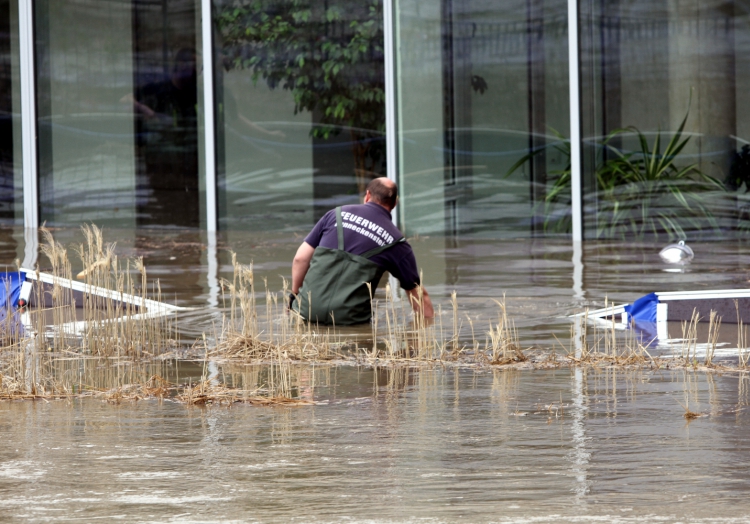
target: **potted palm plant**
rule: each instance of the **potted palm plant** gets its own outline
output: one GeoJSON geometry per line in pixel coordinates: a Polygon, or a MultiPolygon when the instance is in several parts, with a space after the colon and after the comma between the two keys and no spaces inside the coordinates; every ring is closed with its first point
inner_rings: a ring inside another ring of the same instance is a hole
{"type": "MultiPolygon", "coordinates": [[[[596,215],[596,238],[620,238],[631,237],[642,238],[647,235],[659,236],[665,234],[671,238],[684,238],[687,230],[718,229],[717,220],[706,201],[711,192],[724,192],[724,185],[717,179],[703,172],[696,163],[681,165],[678,158],[692,137],[684,133],[689,110],[677,130],[671,135],[662,151],[662,133],[658,131],[651,145],[647,136],[634,126],[614,130],[597,144],[605,154],[595,168],[596,191],[584,198],[596,215]],[[633,151],[615,147],[614,143],[628,136],[635,137],[638,145],[633,151]]],[[[548,173],[549,188],[545,200],[545,215],[551,203],[570,202],[570,163],[565,169],[548,173]]],[[[551,232],[570,232],[570,217],[546,217],[545,230],[551,232]]],[[[570,144],[568,139],[553,131],[561,140],[555,147],[570,159],[570,144]]],[[[537,153],[532,151],[513,165],[506,177],[537,153]]]]}

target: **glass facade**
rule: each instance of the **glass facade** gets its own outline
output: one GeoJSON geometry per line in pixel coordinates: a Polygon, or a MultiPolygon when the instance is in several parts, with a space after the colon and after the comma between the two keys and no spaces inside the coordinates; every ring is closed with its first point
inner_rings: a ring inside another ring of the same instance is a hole
{"type": "Polygon", "coordinates": [[[558,233],[559,222],[569,222],[569,190],[553,195],[554,184],[566,166],[564,140],[569,127],[566,0],[520,0],[499,3],[486,0],[399,0],[397,29],[399,158],[402,192],[401,221],[410,233],[480,234],[501,237],[558,233]]]}
{"type": "Polygon", "coordinates": [[[216,77],[219,206],[220,228],[230,230],[308,230],[323,213],[338,205],[358,202],[370,178],[385,175],[383,19],[381,0],[335,0],[309,3],[289,0],[214,0],[213,7],[218,63],[216,77]]]}
{"type": "Polygon", "coordinates": [[[20,64],[18,24],[18,3],[11,0],[0,0],[0,223],[7,225],[23,224],[22,161],[20,93],[20,64]]]}
{"type": "Polygon", "coordinates": [[[85,220],[116,227],[155,226],[199,227],[200,223],[196,30],[199,21],[194,1],[112,0],[38,0],[35,4],[35,19],[40,218],[52,225],[76,225],[85,220]]]}
{"type": "Polygon", "coordinates": [[[750,3],[737,0],[678,1],[674,0],[600,0],[582,2],[582,12],[581,53],[584,190],[584,221],[587,238],[713,238],[745,232],[750,224],[750,203],[746,195],[750,173],[750,113],[746,112],[750,61],[743,49],[750,49],[750,3]]]}
{"type": "MultiPolygon", "coordinates": [[[[330,207],[359,201],[368,180],[385,174],[389,154],[402,195],[396,219],[407,234],[454,239],[460,236],[504,238],[571,235],[573,216],[583,216],[585,239],[720,238],[744,234],[750,223],[750,115],[745,113],[750,74],[743,49],[750,44],[750,3],[737,0],[579,0],[579,85],[569,85],[568,0],[393,0],[393,27],[385,27],[383,0],[35,0],[33,17],[39,220],[59,227],[89,221],[110,227],[212,227],[205,219],[216,206],[221,231],[304,232],[330,207]],[[573,210],[570,128],[570,96],[580,99],[583,206],[573,210]],[[385,35],[393,35],[395,112],[386,115],[385,35]],[[216,142],[217,202],[206,201],[205,143],[216,142]],[[213,82],[214,129],[203,128],[205,75],[213,82]],[[213,32],[213,70],[203,70],[201,33],[207,23],[213,32]],[[395,133],[395,151],[385,151],[386,126],[395,133]],[[212,17],[204,21],[200,12],[211,3],[212,17]]],[[[0,0],[0,221],[16,225],[23,220],[21,106],[18,2],[0,0]]]]}

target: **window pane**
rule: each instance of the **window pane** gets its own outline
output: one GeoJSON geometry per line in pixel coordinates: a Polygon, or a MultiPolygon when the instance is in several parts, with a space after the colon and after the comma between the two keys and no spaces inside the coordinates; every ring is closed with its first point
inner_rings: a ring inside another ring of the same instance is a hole
{"type": "Polygon", "coordinates": [[[409,233],[477,234],[495,237],[570,234],[570,193],[566,175],[569,159],[567,137],[569,129],[566,2],[562,0],[517,0],[502,3],[479,0],[401,0],[398,5],[398,86],[400,169],[402,185],[401,220],[409,233]]]}
{"type": "Polygon", "coordinates": [[[198,226],[200,222],[197,121],[198,108],[196,60],[196,0],[169,1],[121,0],[39,0],[35,5],[39,134],[39,167],[41,219],[56,225],[76,225],[85,220],[118,227],[147,226],[198,226]]]}
{"type": "Polygon", "coordinates": [[[18,26],[18,3],[10,0],[0,0],[0,222],[7,225],[23,224],[22,163],[22,152],[20,106],[20,82],[18,26]]]}
{"type": "Polygon", "coordinates": [[[384,127],[382,1],[335,0],[309,3],[286,0],[213,0],[220,68],[217,74],[219,189],[220,222],[223,229],[241,229],[257,231],[308,230],[323,213],[335,206],[358,202],[369,179],[385,174],[384,127]]]}
{"type": "Polygon", "coordinates": [[[670,0],[589,0],[582,3],[582,18],[590,22],[582,26],[582,68],[586,230],[588,238],[713,238],[746,230],[750,222],[746,181],[750,179],[750,148],[741,149],[750,143],[750,114],[745,114],[747,89],[750,85],[748,54],[741,50],[750,47],[749,2],[718,0],[695,2],[678,2],[670,0]]]}

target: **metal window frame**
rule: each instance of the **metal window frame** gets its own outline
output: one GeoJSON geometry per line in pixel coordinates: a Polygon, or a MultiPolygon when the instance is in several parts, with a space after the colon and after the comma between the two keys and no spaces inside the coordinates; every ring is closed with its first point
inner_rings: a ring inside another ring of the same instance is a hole
{"type": "Polygon", "coordinates": [[[18,5],[19,27],[20,82],[21,114],[23,193],[24,229],[36,229],[39,225],[38,159],[37,152],[36,82],[34,38],[34,17],[33,0],[19,0],[18,5]]]}
{"type": "Polygon", "coordinates": [[[205,158],[206,230],[210,232],[216,232],[218,228],[216,157],[215,97],[213,39],[212,6],[212,0],[201,0],[201,20],[203,75],[204,135],[205,158]]]}
{"type": "MultiPolygon", "coordinates": [[[[383,7],[384,40],[385,104],[385,116],[386,168],[387,177],[397,183],[399,178],[398,167],[397,123],[396,76],[396,50],[395,41],[396,35],[394,14],[395,10],[394,5],[396,0],[384,0],[383,7]]],[[[395,208],[392,212],[392,221],[398,226],[399,209],[395,208]]]]}
{"type": "MultiPolygon", "coordinates": [[[[24,227],[33,229],[39,226],[38,160],[37,141],[36,93],[36,78],[34,48],[34,19],[33,0],[18,0],[19,12],[19,28],[23,169],[24,227]]],[[[218,231],[215,111],[212,0],[201,0],[202,29],[204,129],[206,193],[206,231],[218,231]]],[[[581,177],[580,76],[579,69],[580,54],[579,45],[579,9],[578,0],[568,0],[569,88],[570,113],[572,241],[577,242],[583,241],[583,223],[581,177]]],[[[387,170],[387,177],[397,182],[399,178],[398,168],[396,59],[395,0],[385,0],[383,6],[385,70],[385,94],[387,170]]],[[[393,215],[396,222],[399,214],[395,209],[393,215]]]]}
{"type": "Polygon", "coordinates": [[[579,0],[568,0],[568,36],[569,58],[569,86],[570,120],[571,172],[571,202],[572,224],[572,240],[574,243],[583,241],[582,183],[581,168],[581,149],[580,74],[579,69],[580,59],[579,30],[578,26],[579,16],[579,0]]]}

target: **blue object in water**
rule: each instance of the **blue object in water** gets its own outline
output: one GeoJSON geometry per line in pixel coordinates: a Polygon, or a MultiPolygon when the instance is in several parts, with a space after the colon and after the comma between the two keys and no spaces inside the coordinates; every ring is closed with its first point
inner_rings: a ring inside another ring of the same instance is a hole
{"type": "Polygon", "coordinates": [[[14,308],[17,306],[20,295],[21,287],[26,277],[25,273],[15,272],[0,272],[0,307],[5,308],[9,307],[14,308]]]}
{"type": "Polygon", "coordinates": [[[629,319],[636,321],[651,322],[655,323],[657,319],[657,305],[660,301],[655,293],[651,293],[638,299],[631,304],[624,306],[624,310],[628,315],[629,319]]]}
{"type": "Polygon", "coordinates": [[[25,273],[13,272],[0,273],[0,338],[14,337],[19,337],[24,335],[24,329],[19,317],[17,307],[20,296],[21,287],[25,279],[25,273]],[[8,324],[7,317],[9,311],[12,316],[12,320],[8,324]],[[11,333],[4,333],[8,328],[11,333]]]}

